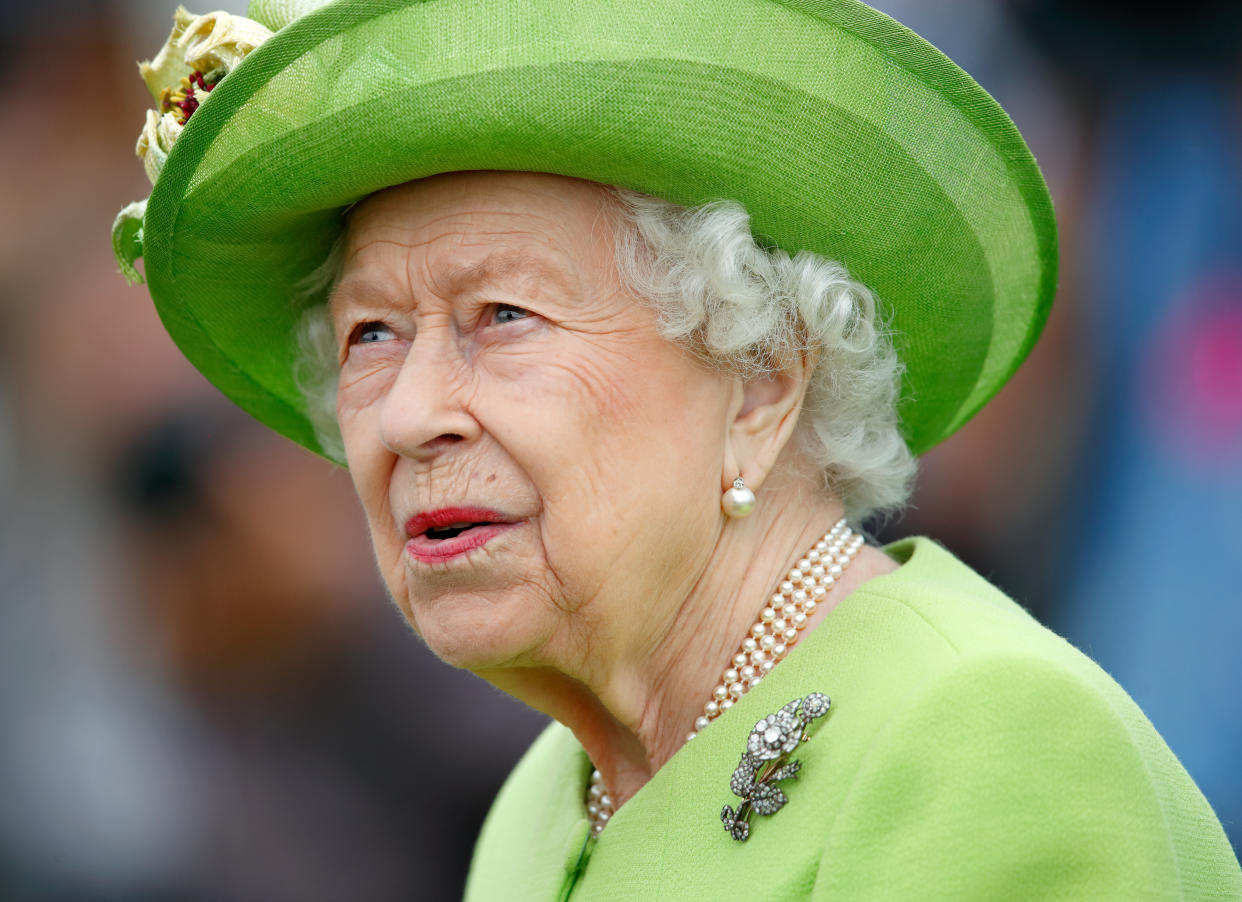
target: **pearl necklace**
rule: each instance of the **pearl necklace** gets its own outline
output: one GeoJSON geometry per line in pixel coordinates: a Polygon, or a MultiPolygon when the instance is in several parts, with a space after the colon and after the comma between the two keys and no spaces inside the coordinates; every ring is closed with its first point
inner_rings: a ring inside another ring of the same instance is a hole
{"type": "MultiPolygon", "coordinates": [[[[744,639],[687,737],[687,743],[762,680],[795,644],[815,610],[851,562],[864,542],[863,536],[854,533],[841,518],[787,574],[744,639]]],[[[597,768],[591,775],[586,804],[593,837],[600,834],[614,813],[613,802],[597,768]]]]}

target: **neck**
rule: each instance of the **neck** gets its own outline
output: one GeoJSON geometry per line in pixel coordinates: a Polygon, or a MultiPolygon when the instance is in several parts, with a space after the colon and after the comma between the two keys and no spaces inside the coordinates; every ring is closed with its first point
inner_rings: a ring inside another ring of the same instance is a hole
{"type": "MultiPolygon", "coordinates": [[[[706,563],[658,643],[641,647],[641,652],[604,660],[599,654],[577,672],[558,667],[508,669],[480,674],[503,690],[568,726],[602,775],[617,808],[634,795],[686,741],[720,677],[769,598],[790,569],[841,516],[840,503],[807,489],[802,480],[776,478],[765,484],[761,503],[750,518],[726,522],[706,563]]],[[[810,618],[803,637],[815,628],[832,607],[866,579],[897,566],[878,550],[865,548],[810,618]]],[[[625,647],[624,643],[603,641],[595,647],[625,647]]]]}

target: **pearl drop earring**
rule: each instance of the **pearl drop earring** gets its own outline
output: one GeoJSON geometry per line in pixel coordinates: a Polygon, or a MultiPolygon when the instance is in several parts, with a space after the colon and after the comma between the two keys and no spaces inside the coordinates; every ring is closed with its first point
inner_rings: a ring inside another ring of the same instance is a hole
{"type": "Polygon", "coordinates": [[[739,476],[734,481],[733,486],[722,495],[721,508],[728,517],[736,519],[744,518],[753,512],[756,502],[756,497],[753,491],[745,485],[744,480],[739,476]]]}

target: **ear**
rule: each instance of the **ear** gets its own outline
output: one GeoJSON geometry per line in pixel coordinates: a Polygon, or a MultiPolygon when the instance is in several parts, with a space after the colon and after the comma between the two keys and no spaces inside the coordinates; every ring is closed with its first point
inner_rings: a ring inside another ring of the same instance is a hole
{"type": "Polygon", "coordinates": [[[817,358],[811,353],[793,354],[787,364],[776,372],[747,379],[739,379],[728,430],[722,485],[722,492],[730,486],[739,474],[752,490],[757,490],[768,476],[794,432],[817,358]]]}

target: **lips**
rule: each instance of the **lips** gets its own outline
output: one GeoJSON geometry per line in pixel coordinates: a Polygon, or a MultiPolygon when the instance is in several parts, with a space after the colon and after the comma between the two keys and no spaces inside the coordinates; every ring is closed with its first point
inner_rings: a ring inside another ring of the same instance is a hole
{"type": "Polygon", "coordinates": [[[405,548],[412,558],[425,563],[443,562],[463,555],[488,543],[492,539],[516,525],[512,519],[494,510],[469,507],[453,507],[422,512],[409,519],[406,524],[406,533],[409,539],[405,548]]]}

